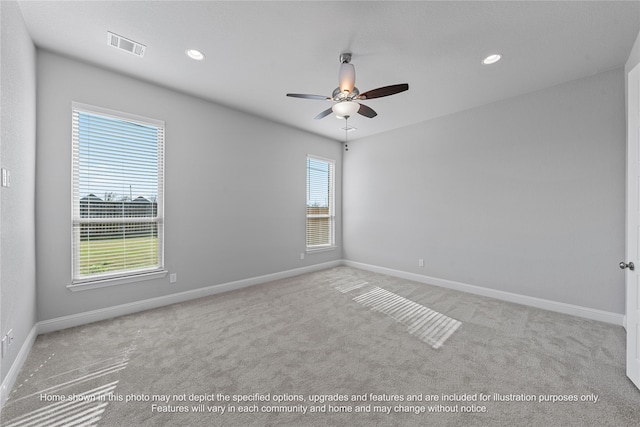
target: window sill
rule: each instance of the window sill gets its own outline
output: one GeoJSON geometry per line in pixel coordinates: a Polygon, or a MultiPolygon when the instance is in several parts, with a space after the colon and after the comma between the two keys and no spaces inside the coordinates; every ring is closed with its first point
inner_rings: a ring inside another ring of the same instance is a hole
{"type": "Polygon", "coordinates": [[[336,246],[334,245],[330,245],[332,246],[313,247],[309,248],[306,249],[306,253],[317,253],[321,252],[332,251],[336,249],[336,246]]]}
{"type": "Polygon", "coordinates": [[[77,283],[73,283],[66,286],[68,290],[74,292],[100,288],[150,280],[166,277],[169,271],[161,270],[157,271],[143,273],[121,277],[98,279],[77,283]]]}

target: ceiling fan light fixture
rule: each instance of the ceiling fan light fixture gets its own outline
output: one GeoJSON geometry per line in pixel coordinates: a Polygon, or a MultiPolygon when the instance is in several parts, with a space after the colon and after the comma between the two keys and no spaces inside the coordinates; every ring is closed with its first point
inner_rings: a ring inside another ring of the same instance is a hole
{"type": "Polygon", "coordinates": [[[205,56],[201,51],[194,49],[187,49],[185,52],[188,57],[194,60],[195,60],[199,61],[204,60],[205,56]]]}
{"type": "Polygon", "coordinates": [[[343,101],[337,103],[332,107],[332,111],[339,117],[342,118],[348,116],[352,116],[358,112],[360,106],[357,102],[351,101],[343,101]]]}
{"type": "Polygon", "coordinates": [[[355,68],[353,64],[347,63],[342,63],[340,66],[339,75],[339,79],[340,91],[347,94],[351,93],[355,85],[355,68]]]}

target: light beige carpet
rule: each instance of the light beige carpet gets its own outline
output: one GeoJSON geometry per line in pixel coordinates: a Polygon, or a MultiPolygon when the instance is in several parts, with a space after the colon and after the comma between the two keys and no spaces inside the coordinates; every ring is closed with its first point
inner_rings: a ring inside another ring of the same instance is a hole
{"type": "Polygon", "coordinates": [[[512,304],[345,267],[340,267],[39,336],[2,412],[2,426],[73,425],[124,426],[417,426],[425,425],[460,426],[640,426],[640,393],[624,375],[625,331],[620,327],[512,304]]]}

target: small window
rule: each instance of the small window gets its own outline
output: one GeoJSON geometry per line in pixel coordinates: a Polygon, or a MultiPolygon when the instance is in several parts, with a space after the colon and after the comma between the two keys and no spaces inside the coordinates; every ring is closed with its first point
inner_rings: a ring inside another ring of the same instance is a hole
{"type": "Polygon", "coordinates": [[[334,175],[335,165],[333,160],[324,159],[317,157],[307,156],[307,185],[306,208],[306,242],[307,250],[330,248],[335,245],[335,218],[334,195],[334,175]]]}
{"type": "Polygon", "coordinates": [[[78,284],[106,279],[125,277],[163,270],[163,236],[164,122],[81,104],[74,102],[72,111],[73,177],[72,211],[73,233],[73,283],[78,284]]]}

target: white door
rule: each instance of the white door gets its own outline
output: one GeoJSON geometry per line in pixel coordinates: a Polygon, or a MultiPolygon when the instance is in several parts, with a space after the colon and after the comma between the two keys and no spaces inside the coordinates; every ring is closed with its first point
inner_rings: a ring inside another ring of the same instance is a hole
{"type": "Polygon", "coordinates": [[[627,163],[626,242],[626,260],[620,263],[620,268],[625,268],[626,294],[627,359],[626,364],[627,375],[639,389],[640,387],[640,271],[639,245],[640,241],[640,63],[628,75],[628,106],[627,121],[628,125],[627,144],[627,163]]]}

